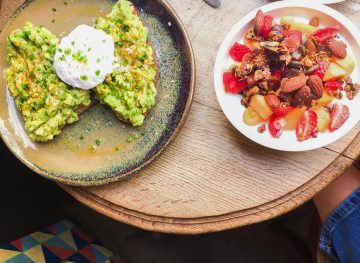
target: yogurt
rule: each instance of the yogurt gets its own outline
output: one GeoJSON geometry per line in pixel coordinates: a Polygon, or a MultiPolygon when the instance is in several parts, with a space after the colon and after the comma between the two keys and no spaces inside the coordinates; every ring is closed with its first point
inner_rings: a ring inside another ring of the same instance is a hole
{"type": "Polygon", "coordinates": [[[61,80],[71,86],[78,88],[87,90],[93,88],[102,83],[109,74],[118,66],[118,61],[114,55],[114,43],[112,37],[101,30],[95,29],[86,25],[79,25],[66,37],[62,38],[55,54],[53,66],[57,74],[61,80]]]}

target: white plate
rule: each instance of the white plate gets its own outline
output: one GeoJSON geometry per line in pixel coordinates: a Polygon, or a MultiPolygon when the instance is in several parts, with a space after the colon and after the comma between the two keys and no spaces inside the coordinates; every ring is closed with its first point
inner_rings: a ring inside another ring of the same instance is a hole
{"type": "MultiPolygon", "coordinates": [[[[323,4],[331,4],[338,3],[346,1],[347,0],[304,0],[304,3],[309,3],[314,4],[312,3],[323,4]]],[[[286,1],[294,1],[292,0],[283,0],[286,1]]]]}
{"type": "MultiPolygon", "coordinates": [[[[297,141],[295,131],[284,131],[281,137],[277,139],[272,137],[267,129],[262,135],[257,131],[257,127],[252,127],[248,126],[244,123],[242,118],[245,108],[241,104],[241,95],[225,94],[224,87],[222,81],[222,75],[234,62],[228,54],[229,50],[234,42],[243,42],[245,33],[251,26],[258,8],[250,13],[233,26],[222,43],[218,52],[215,64],[214,75],[214,80],[216,95],[220,105],[224,113],[233,126],[250,139],[264,146],[275,149],[285,151],[304,151],[319,148],[327,145],[337,140],[346,134],[357,124],[360,119],[360,93],[351,101],[346,98],[342,99],[341,103],[347,105],[350,110],[350,116],[343,126],[334,132],[320,133],[317,138],[311,139],[301,142],[297,141]]],[[[356,62],[356,67],[351,76],[354,82],[360,82],[359,74],[360,70],[358,61],[360,61],[360,48],[357,40],[360,40],[360,33],[356,26],[348,19],[340,13],[329,7],[319,4],[311,4],[311,6],[305,1],[279,1],[262,6],[261,9],[264,13],[272,15],[278,23],[281,16],[295,16],[297,21],[309,21],[310,17],[317,16],[320,20],[320,27],[338,24],[340,27],[340,34],[348,47],[348,54],[353,57],[356,62]]]]}

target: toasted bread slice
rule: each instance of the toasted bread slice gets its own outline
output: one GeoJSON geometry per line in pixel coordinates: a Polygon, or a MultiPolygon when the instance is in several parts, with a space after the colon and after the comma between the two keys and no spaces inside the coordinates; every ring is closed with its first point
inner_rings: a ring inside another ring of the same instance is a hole
{"type": "Polygon", "coordinates": [[[13,31],[8,38],[8,61],[10,66],[6,71],[6,77],[9,90],[16,103],[17,107],[23,116],[25,129],[29,136],[32,140],[44,142],[52,139],[57,135],[61,133],[61,129],[70,124],[78,120],[78,115],[86,110],[91,104],[90,91],[82,90],[73,88],[62,82],[56,74],[52,66],[53,59],[59,42],[58,38],[43,27],[39,27],[35,26],[30,23],[26,23],[23,29],[13,31]]]}
{"type": "Polygon", "coordinates": [[[119,66],[104,82],[95,88],[95,92],[100,102],[109,106],[122,121],[129,122],[136,127],[143,123],[146,114],[151,107],[155,105],[157,72],[158,71],[152,46],[148,40],[148,32],[132,3],[126,0],[119,0],[114,6],[112,12],[104,18],[98,18],[95,27],[104,31],[112,36],[115,43],[115,54],[119,60],[119,66]]]}

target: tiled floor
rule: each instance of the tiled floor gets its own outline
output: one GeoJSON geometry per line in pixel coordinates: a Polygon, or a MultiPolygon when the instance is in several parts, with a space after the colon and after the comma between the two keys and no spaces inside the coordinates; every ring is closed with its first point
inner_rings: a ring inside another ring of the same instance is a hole
{"type": "Polygon", "coordinates": [[[256,263],[267,262],[286,263],[311,262],[311,258],[309,236],[313,213],[313,205],[309,203],[289,214],[271,221],[247,227],[217,233],[192,236],[161,234],[146,231],[122,224],[100,215],[81,205],[70,197],[53,183],[31,172],[18,161],[0,141],[0,174],[1,178],[0,189],[0,243],[5,243],[30,233],[41,227],[53,224],[64,218],[70,218],[82,228],[104,243],[108,248],[119,254],[128,262],[170,262],[174,263],[181,262],[229,262],[256,263]]]}

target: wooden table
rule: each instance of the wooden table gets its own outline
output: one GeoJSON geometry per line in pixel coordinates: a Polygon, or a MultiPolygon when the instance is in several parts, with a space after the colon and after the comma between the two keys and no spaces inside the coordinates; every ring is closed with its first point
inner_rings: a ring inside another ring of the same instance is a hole
{"type": "MultiPolygon", "coordinates": [[[[60,185],[64,190],[84,204],[116,220],[142,228],[155,231],[192,234],[223,230],[263,221],[284,214],[307,201],[338,177],[360,154],[360,124],[342,139],[328,146],[317,150],[301,153],[288,153],[271,150],[251,142],[234,129],[224,116],[216,100],[213,85],[213,66],[218,47],[232,25],[253,9],[267,3],[263,0],[249,1],[238,1],[224,0],[220,9],[214,9],[199,0],[168,0],[180,17],[188,30],[195,51],[197,73],[196,92],[191,112],[186,123],[177,139],[165,152],[162,156],[145,170],[126,180],[98,187],[75,187],[60,185]]],[[[360,27],[360,2],[353,0],[331,6],[346,15],[360,27]]]]}

